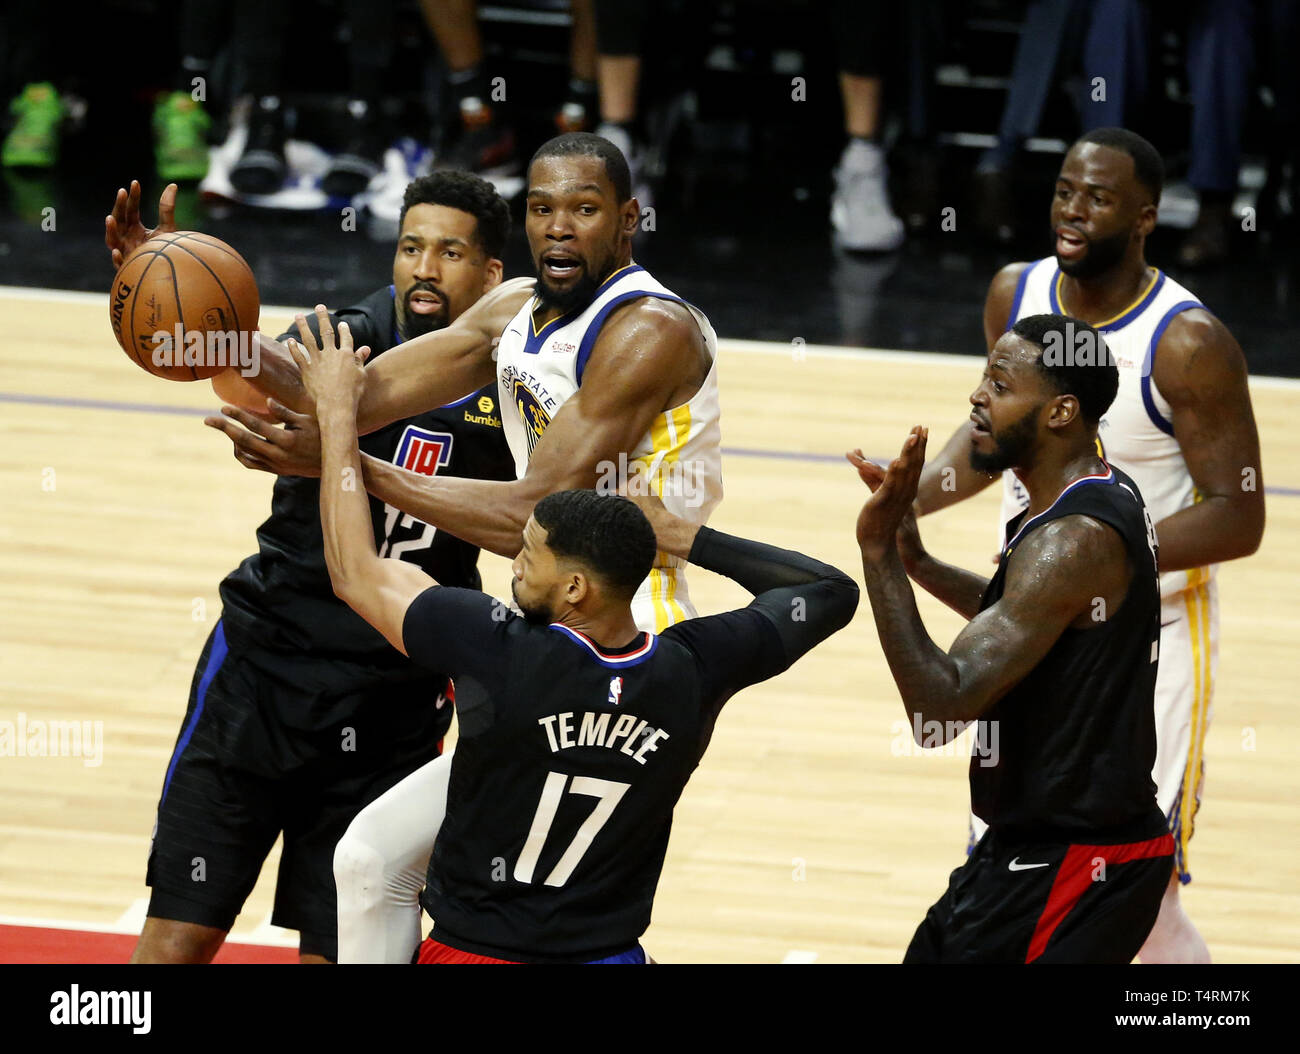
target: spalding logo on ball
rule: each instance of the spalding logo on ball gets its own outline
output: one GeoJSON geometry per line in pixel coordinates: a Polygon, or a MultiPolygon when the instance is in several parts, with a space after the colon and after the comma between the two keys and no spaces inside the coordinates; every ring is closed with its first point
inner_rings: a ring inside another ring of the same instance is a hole
{"type": "Polygon", "coordinates": [[[185,231],[156,235],[131,252],[116,275],[110,295],[110,319],[115,337],[130,357],[147,372],[172,380],[187,381],[210,378],[231,365],[247,376],[257,371],[257,349],[253,341],[259,317],[260,298],[253,272],[238,252],[220,240],[198,232],[185,231]]]}

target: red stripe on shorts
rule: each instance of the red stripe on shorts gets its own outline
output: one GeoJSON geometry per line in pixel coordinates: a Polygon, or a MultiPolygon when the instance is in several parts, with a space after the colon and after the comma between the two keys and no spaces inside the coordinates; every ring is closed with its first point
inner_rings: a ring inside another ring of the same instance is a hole
{"type": "Polygon", "coordinates": [[[1030,963],[1043,954],[1051,937],[1091,884],[1094,859],[1102,859],[1107,867],[1135,860],[1171,855],[1175,852],[1172,834],[1166,833],[1159,837],[1136,843],[1108,845],[1071,845],[1059,867],[1045,907],[1037,922],[1029,947],[1025,962],[1030,963]]]}
{"type": "Polygon", "coordinates": [[[423,941],[419,948],[418,964],[521,964],[513,961],[489,957],[453,948],[429,938],[423,941]]]}

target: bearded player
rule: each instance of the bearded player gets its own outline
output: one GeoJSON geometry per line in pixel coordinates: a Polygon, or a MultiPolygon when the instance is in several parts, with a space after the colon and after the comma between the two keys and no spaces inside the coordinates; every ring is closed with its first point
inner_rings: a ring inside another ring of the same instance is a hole
{"type": "MultiPolygon", "coordinates": [[[[152,890],[147,920],[132,959],[137,962],[207,962],[213,958],[249,893],[278,834],[284,837],[272,922],[299,931],[302,962],[337,959],[334,847],[360,807],[436,756],[452,718],[447,679],[406,659],[332,593],[326,568],[315,480],[286,477],[276,480],[270,517],[258,528],[258,549],[220,584],[223,612],[198,662],[185,718],[163,784],[146,878],[152,890]]],[[[465,173],[439,173],[413,181],[406,191],[390,284],[337,315],[367,341],[377,362],[406,340],[444,327],[500,281],[509,210],[490,184],[465,173]]],[[[457,404],[427,408],[368,435],[362,445],[371,456],[424,473],[456,473],[503,480],[513,475],[491,389],[457,404]]],[[[372,499],[367,519],[381,553],[412,565],[446,584],[478,589],[477,548],[372,499]]],[[[116,264],[150,234],[139,221],[139,186],[120,192],[105,237],[116,264]]],[[[247,401],[255,396],[229,371],[213,381],[222,397],[247,401]]],[[[160,230],[172,229],[173,186],[160,201],[160,230]]]]}
{"type": "MultiPolygon", "coordinates": [[[[1103,335],[1120,375],[1119,394],[1100,422],[1098,440],[1107,460],[1135,479],[1152,515],[1159,540],[1162,603],[1159,678],[1156,689],[1157,753],[1153,777],[1178,850],[1157,923],[1140,953],[1143,962],[1209,962],[1209,949],[1179,903],[1179,886],[1191,880],[1187,852],[1204,778],[1203,750],[1218,659],[1217,563],[1254,553],[1264,528],[1264,495],[1259,446],[1242,351],[1227,329],[1194,295],[1144,260],[1145,240],[1155,227],[1164,167],[1153,145],[1129,130],[1108,127],[1086,134],[1069,149],[1059,173],[1050,211],[1056,254],[1034,262],[1004,266],[990,285],[983,315],[988,348],[1021,318],[1042,313],[1065,313],[1090,323],[1103,335]]],[[[971,467],[969,427],[963,426],[925,469],[918,494],[919,510],[928,513],[973,494],[995,479],[971,467]]],[[[1027,495],[1012,473],[1004,473],[1003,525],[1027,506],[1027,495]]]]}
{"type": "MultiPolygon", "coordinates": [[[[523,530],[537,501],[553,491],[622,485],[658,495],[672,514],[702,525],[722,496],[715,334],[706,317],[634,263],[631,242],[641,220],[624,155],[601,137],[576,132],[551,139],[529,163],[526,228],[538,280],[506,281],[445,329],[408,343],[367,366],[357,423],[363,433],[426,407],[453,400],[495,379],[518,479],[507,483],[419,476],[363,456],[365,485],[372,495],[466,541],[512,558],[521,550],[523,530]]],[[[442,816],[434,803],[445,794],[445,768],[433,764],[396,788],[368,809],[356,852],[341,844],[340,882],[355,881],[367,909],[385,918],[358,928],[375,941],[356,953],[364,959],[407,962],[419,935],[415,896],[442,816]]],[[[319,442],[313,429],[279,430],[235,409],[224,428],[249,466],[293,474],[319,474],[319,442]]],[[[679,557],[661,551],[631,603],[638,626],[654,633],[694,615],[679,557]]],[[[302,411],[310,408],[286,348],[262,343],[277,400],[302,411]]]]}

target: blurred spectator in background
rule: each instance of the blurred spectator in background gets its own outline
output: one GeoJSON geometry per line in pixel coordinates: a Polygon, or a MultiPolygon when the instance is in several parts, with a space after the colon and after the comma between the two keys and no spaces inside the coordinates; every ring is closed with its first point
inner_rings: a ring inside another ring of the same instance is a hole
{"type": "MultiPolygon", "coordinates": [[[[904,226],[890,206],[885,158],[880,142],[881,120],[882,64],[894,42],[886,20],[891,6],[876,0],[818,0],[828,15],[837,53],[846,142],[834,174],[835,187],[830,216],[838,244],[849,250],[886,251],[896,249],[904,239],[904,226]]],[[[595,0],[601,122],[596,133],[616,144],[630,163],[635,197],[644,205],[648,193],[643,174],[645,151],[638,126],[638,95],[646,28],[655,0],[595,0]]]]}
{"type": "Polygon", "coordinates": [[[1144,6],[1135,0],[1031,0],[1027,7],[1015,53],[996,144],[980,156],[973,182],[976,231],[983,237],[1006,245],[1016,237],[1019,212],[1013,193],[1010,168],[1027,139],[1037,134],[1045,105],[1057,81],[1059,69],[1072,67],[1081,57],[1085,74],[1079,106],[1083,129],[1127,126],[1135,82],[1145,83],[1148,39],[1144,6]],[[1138,71],[1136,76],[1126,76],[1126,70],[1138,71]]]}
{"type": "Polygon", "coordinates": [[[208,171],[208,133],[212,120],[205,107],[214,58],[229,31],[231,0],[184,0],[181,13],[180,60],[171,91],[164,92],[156,102],[153,117],[156,165],[159,176],[166,182],[200,181],[208,171]]]}
{"type": "MultiPolygon", "coordinates": [[[[9,168],[51,169],[58,163],[62,135],[69,112],[68,97],[75,98],[80,86],[75,83],[86,64],[75,50],[85,31],[66,33],[60,22],[66,15],[57,5],[39,0],[12,0],[5,12],[6,85],[13,85],[17,91],[8,108],[13,123],[0,148],[0,163],[9,168]]],[[[186,0],[182,13],[182,52],[187,58],[177,70],[174,89],[158,96],[152,121],[158,174],[166,181],[198,181],[206,173],[208,146],[205,135],[211,122],[202,105],[208,86],[193,79],[205,78],[218,44],[227,4],[219,0],[186,0]]]]}
{"type": "MultiPolygon", "coordinates": [[[[459,127],[452,131],[435,165],[440,168],[454,168],[489,176],[512,175],[520,168],[515,133],[493,94],[491,77],[486,67],[483,43],[477,20],[477,0],[420,0],[422,11],[449,68],[448,79],[455,103],[459,127]]],[[[596,111],[596,33],[592,0],[571,0],[570,77],[567,96],[554,115],[557,132],[591,131],[596,111]]]]}
{"type": "MultiPolygon", "coordinates": [[[[291,11],[291,0],[235,0],[234,45],[245,75],[244,88],[254,99],[243,150],[230,172],[230,184],[242,194],[268,195],[282,188],[288,171],[284,148],[288,130],[282,94],[289,62],[287,43],[291,11]]],[[[350,39],[345,54],[350,80],[339,153],[334,155],[321,181],[321,189],[330,196],[348,198],[364,190],[380,169],[390,136],[381,105],[387,73],[393,58],[395,42],[395,0],[341,0],[350,39]]],[[[310,88],[310,80],[294,86],[310,88]]]]}
{"type": "MultiPolygon", "coordinates": [[[[1084,132],[1100,127],[1127,126],[1146,131],[1136,111],[1150,89],[1149,68],[1153,34],[1174,16],[1167,5],[1153,5],[1145,0],[1033,0],[1026,11],[996,145],[981,157],[974,180],[976,224],[980,234],[1006,244],[1015,236],[1016,214],[1009,169],[1025,140],[1035,134],[1059,69],[1081,64],[1080,124],[1084,132]]],[[[1209,266],[1226,258],[1254,60],[1255,0],[1189,0],[1178,9],[1185,16],[1187,73],[1192,105],[1187,178],[1199,201],[1198,218],[1177,253],[1178,263],[1189,268],[1209,266]]],[[[1294,15],[1295,3],[1270,0],[1267,5],[1294,15]]]]}
{"type": "Polygon", "coordinates": [[[60,55],[53,44],[57,37],[56,6],[39,0],[13,0],[5,6],[3,36],[7,61],[5,88],[15,93],[7,106],[12,124],[0,147],[0,163],[11,168],[52,168],[58,161],[62,125],[67,111],[58,89],[67,71],[66,57],[60,55]]]}
{"type": "Polygon", "coordinates": [[[1294,232],[1300,223],[1300,61],[1300,4],[1292,0],[1265,0],[1263,11],[1265,23],[1263,56],[1273,99],[1271,124],[1269,128],[1268,175],[1258,203],[1259,229],[1276,232],[1294,232]]]}

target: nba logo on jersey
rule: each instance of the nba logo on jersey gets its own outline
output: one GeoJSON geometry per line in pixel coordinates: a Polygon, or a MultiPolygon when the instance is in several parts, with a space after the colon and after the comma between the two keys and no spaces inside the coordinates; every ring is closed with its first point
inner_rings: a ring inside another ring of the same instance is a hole
{"type": "Polygon", "coordinates": [[[608,703],[615,706],[619,705],[623,688],[623,678],[620,676],[613,676],[610,681],[608,703]]]}
{"type": "Polygon", "coordinates": [[[404,469],[426,475],[435,475],[440,467],[446,467],[450,459],[453,437],[447,433],[429,431],[409,424],[403,434],[397,448],[394,463],[404,469]]]}

